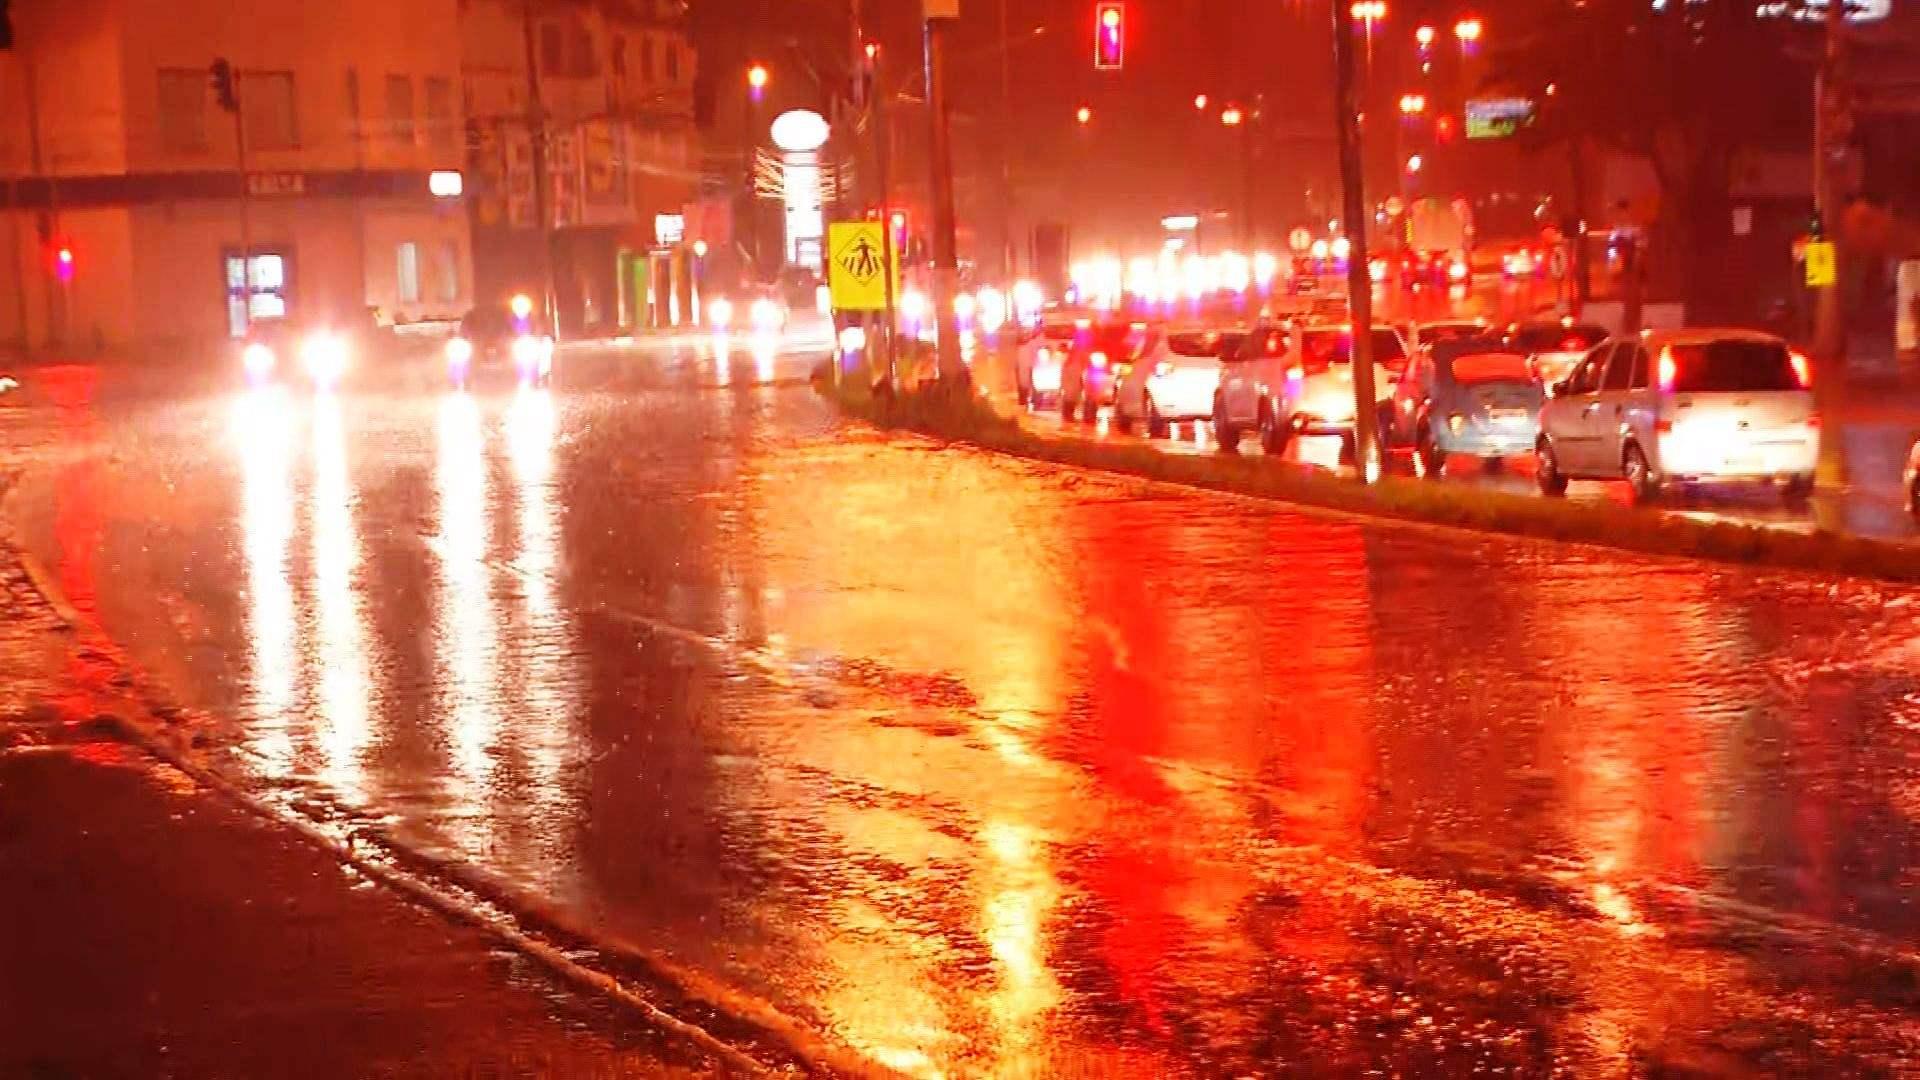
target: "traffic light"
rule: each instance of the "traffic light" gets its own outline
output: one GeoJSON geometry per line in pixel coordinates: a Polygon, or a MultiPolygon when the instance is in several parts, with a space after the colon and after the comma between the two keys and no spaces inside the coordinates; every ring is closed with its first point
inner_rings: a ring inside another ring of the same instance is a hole
{"type": "Polygon", "coordinates": [[[224,58],[216,58],[209,67],[210,83],[215,93],[216,99],[221,108],[230,112],[236,112],[238,108],[235,80],[235,73],[229,61],[224,58]]]}
{"type": "Polygon", "coordinates": [[[1125,4],[1115,0],[1104,0],[1095,6],[1095,42],[1094,65],[1097,70],[1118,70],[1123,67],[1125,38],[1125,4]]]}

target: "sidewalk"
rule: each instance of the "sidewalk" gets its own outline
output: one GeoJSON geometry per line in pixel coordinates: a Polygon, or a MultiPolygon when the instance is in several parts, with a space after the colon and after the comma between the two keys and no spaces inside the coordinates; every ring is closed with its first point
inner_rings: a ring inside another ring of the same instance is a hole
{"type": "Polygon", "coordinates": [[[684,1036],[663,1034],[627,1011],[565,989],[532,961],[359,876],[316,847],[126,743],[84,715],[91,695],[65,675],[87,654],[44,605],[7,549],[0,545],[0,978],[0,1077],[708,1076],[725,1070],[684,1036]]]}

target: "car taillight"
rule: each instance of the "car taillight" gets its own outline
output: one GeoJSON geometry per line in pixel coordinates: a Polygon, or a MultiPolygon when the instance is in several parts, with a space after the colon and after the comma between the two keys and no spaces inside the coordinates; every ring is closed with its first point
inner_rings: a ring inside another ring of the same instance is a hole
{"type": "Polygon", "coordinates": [[[1658,362],[1658,380],[1659,388],[1665,392],[1671,392],[1677,380],[1677,364],[1670,347],[1661,351],[1658,362]]]}
{"type": "Polygon", "coordinates": [[[1822,425],[1822,419],[1819,414],[1815,413],[1808,416],[1805,422],[1807,427],[1813,429],[1819,429],[1822,425]]]}
{"type": "Polygon", "coordinates": [[[1806,355],[1796,350],[1791,350],[1788,355],[1799,386],[1803,389],[1810,389],[1812,380],[1811,361],[1806,355]]]}
{"type": "Polygon", "coordinates": [[[1654,425],[1656,432],[1661,433],[1670,433],[1673,429],[1674,425],[1672,419],[1657,419],[1654,425]]]}

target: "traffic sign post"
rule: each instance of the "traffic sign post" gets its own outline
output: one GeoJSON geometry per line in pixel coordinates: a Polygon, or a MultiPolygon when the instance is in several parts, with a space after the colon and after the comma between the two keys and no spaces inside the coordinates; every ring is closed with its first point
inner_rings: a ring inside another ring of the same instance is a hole
{"type": "Polygon", "coordinates": [[[1818,289],[1834,286],[1837,281],[1837,260],[1835,243],[1824,240],[1817,240],[1806,243],[1804,252],[1805,280],[1808,287],[1818,289]]]}
{"type": "Polygon", "coordinates": [[[894,287],[898,288],[898,261],[889,257],[885,221],[840,222],[829,225],[829,286],[832,308],[841,311],[881,311],[887,308],[889,263],[893,264],[894,287]]]}

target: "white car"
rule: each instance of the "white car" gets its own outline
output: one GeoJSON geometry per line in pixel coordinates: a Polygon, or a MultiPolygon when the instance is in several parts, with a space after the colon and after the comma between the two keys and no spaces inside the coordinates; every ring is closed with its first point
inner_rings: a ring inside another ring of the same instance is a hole
{"type": "Polygon", "coordinates": [[[1907,503],[1909,511],[1916,517],[1920,517],[1920,440],[1916,442],[1910,453],[1904,476],[1907,503]]]}
{"type": "Polygon", "coordinates": [[[1625,479],[1638,500],[1653,499],[1667,483],[1773,481],[1790,501],[1803,498],[1812,490],[1820,443],[1820,418],[1814,412],[1809,361],[1774,335],[1735,329],[1691,329],[1656,332],[1605,342],[1588,353],[1542,407],[1536,447],[1538,485],[1546,495],[1563,495],[1570,479],[1625,479]]]}
{"type": "MultiPolygon", "coordinates": [[[[1298,325],[1272,324],[1252,329],[1238,351],[1223,362],[1220,389],[1216,396],[1214,419],[1216,437],[1223,450],[1233,451],[1246,430],[1257,431],[1268,454],[1280,454],[1296,435],[1341,435],[1351,440],[1356,412],[1351,359],[1352,336],[1348,327],[1338,324],[1298,325]]],[[[1371,333],[1375,409],[1391,399],[1397,377],[1408,361],[1404,341],[1393,327],[1376,324],[1371,333]]]]}
{"type": "Polygon", "coordinates": [[[1128,370],[1117,388],[1114,409],[1116,427],[1125,432],[1142,423],[1151,437],[1164,437],[1172,423],[1211,418],[1215,394],[1220,382],[1221,357],[1237,348],[1248,331],[1239,329],[1191,329],[1170,332],[1159,337],[1152,349],[1128,370]]]}
{"type": "Polygon", "coordinates": [[[1568,316],[1558,320],[1517,324],[1508,328],[1505,343],[1506,350],[1530,357],[1544,384],[1551,385],[1564,379],[1591,350],[1609,337],[1607,328],[1593,324],[1576,322],[1568,316]]]}

